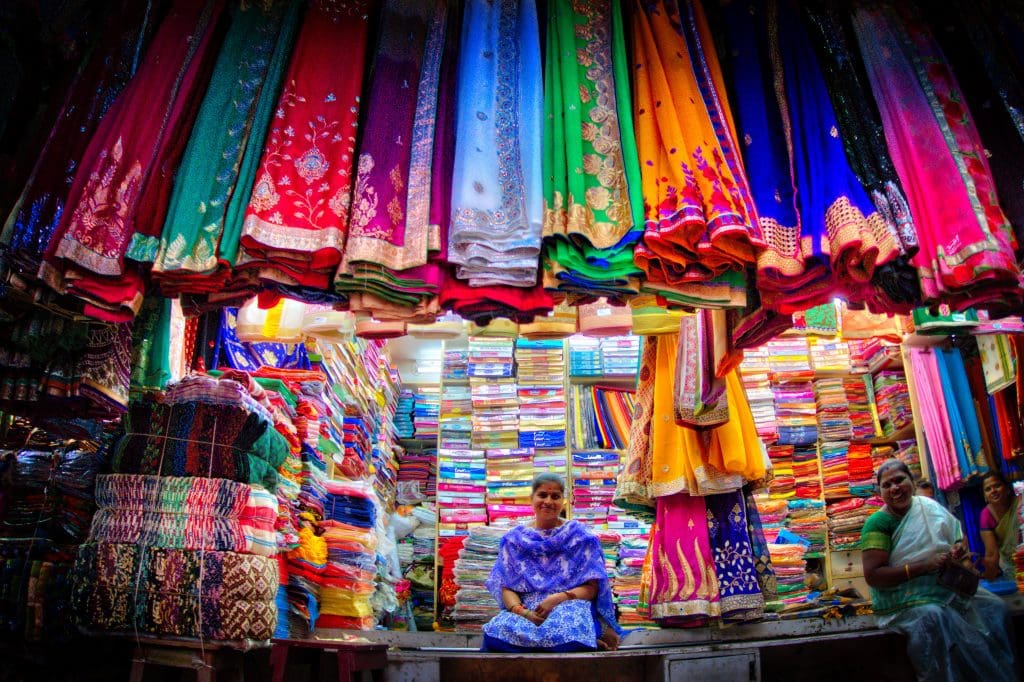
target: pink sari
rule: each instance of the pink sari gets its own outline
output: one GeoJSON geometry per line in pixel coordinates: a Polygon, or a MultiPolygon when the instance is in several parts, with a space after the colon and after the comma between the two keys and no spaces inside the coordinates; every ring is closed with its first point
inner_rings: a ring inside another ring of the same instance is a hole
{"type": "Polygon", "coordinates": [[[716,573],[709,539],[707,510],[704,499],[681,493],[657,499],[657,513],[655,529],[651,544],[652,564],[650,595],[651,618],[671,620],[673,624],[688,625],[701,625],[706,618],[720,615],[720,598],[716,573]]]}
{"type": "Polygon", "coordinates": [[[934,353],[928,348],[911,348],[912,368],[919,398],[918,401],[927,444],[932,463],[936,471],[937,483],[942,490],[949,490],[955,488],[962,482],[951,427],[948,420],[946,402],[941,383],[934,353]]]}
{"type": "Polygon", "coordinates": [[[870,81],[881,114],[888,149],[905,190],[921,244],[912,262],[919,271],[924,299],[955,303],[958,309],[993,302],[1013,306],[1021,303],[1020,274],[1014,258],[1015,239],[1008,221],[999,206],[984,147],[958,85],[933,38],[909,13],[888,9],[860,9],[853,20],[870,81]]]}

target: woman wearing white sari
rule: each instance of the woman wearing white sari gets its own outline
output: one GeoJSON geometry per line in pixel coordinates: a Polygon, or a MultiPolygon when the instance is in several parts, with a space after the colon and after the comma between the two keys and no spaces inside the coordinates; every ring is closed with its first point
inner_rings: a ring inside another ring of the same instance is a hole
{"type": "Polygon", "coordinates": [[[1001,599],[982,589],[972,598],[961,597],[938,582],[937,573],[948,561],[961,561],[966,553],[959,521],[936,501],[923,496],[913,496],[913,481],[905,463],[895,459],[884,462],[878,473],[878,481],[885,506],[869,518],[863,527],[861,544],[865,577],[870,587],[874,611],[881,626],[904,634],[908,640],[908,653],[919,680],[984,680],[988,682],[1016,679],[1012,646],[1007,635],[1005,607],[1001,599]]]}

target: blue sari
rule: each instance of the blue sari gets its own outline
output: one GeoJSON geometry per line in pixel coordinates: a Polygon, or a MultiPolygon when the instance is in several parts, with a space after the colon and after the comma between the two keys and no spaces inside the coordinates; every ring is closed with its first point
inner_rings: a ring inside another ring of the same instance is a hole
{"type": "Polygon", "coordinates": [[[614,604],[599,540],[577,521],[570,521],[551,530],[543,530],[521,526],[512,529],[502,539],[497,560],[486,583],[486,587],[499,604],[503,605],[502,590],[507,588],[519,594],[525,607],[533,610],[548,596],[573,588],[592,580],[597,581],[598,593],[593,601],[568,600],[556,606],[541,625],[536,625],[525,618],[504,609],[483,626],[484,642],[483,650],[497,652],[563,652],[596,650],[603,623],[622,633],[615,619],[614,604]]]}
{"type": "Polygon", "coordinates": [[[985,457],[979,424],[962,356],[959,350],[936,348],[934,351],[943,393],[946,397],[946,408],[962,480],[966,481],[973,477],[987,472],[989,468],[985,457]]]}

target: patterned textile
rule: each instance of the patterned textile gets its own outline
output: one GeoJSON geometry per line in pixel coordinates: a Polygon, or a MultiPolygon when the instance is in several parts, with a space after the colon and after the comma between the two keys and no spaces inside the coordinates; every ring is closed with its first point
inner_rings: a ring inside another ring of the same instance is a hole
{"type": "Polygon", "coordinates": [[[277,552],[276,525],[278,514],[278,502],[276,497],[260,487],[221,479],[144,476],[122,474],[97,476],[96,493],[98,509],[94,517],[89,538],[90,542],[119,543],[179,549],[229,551],[270,556],[277,552]]]}
{"type": "Polygon", "coordinates": [[[687,624],[702,623],[704,619],[719,616],[721,612],[720,597],[708,532],[707,511],[704,498],[690,496],[684,492],[657,499],[657,518],[650,545],[652,564],[650,599],[651,617],[657,619],[670,619],[672,624],[687,624]]]}
{"type": "Polygon", "coordinates": [[[741,491],[731,493],[708,496],[706,500],[709,537],[714,558],[721,604],[721,617],[725,620],[748,620],[763,616],[764,601],[759,584],[754,555],[748,532],[745,502],[741,491]]]}
{"type": "Polygon", "coordinates": [[[230,479],[247,483],[259,483],[271,491],[276,488],[278,478],[276,470],[284,461],[289,452],[288,443],[264,416],[238,405],[225,405],[194,401],[169,404],[158,403],[150,395],[132,403],[123,423],[125,432],[114,448],[112,465],[115,472],[151,475],[198,476],[230,479]]]}
{"type": "Polygon", "coordinates": [[[222,640],[266,640],[272,636],[277,622],[275,600],[279,579],[277,561],[266,557],[225,552],[148,548],[125,544],[89,543],[81,546],[73,571],[72,609],[81,625],[88,629],[122,631],[222,640]]]}
{"type": "Polygon", "coordinates": [[[570,600],[556,606],[544,622],[539,626],[516,614],[503,610],[482,627],[486,636],[517,647],[550,648],[574,643],[589,649],[597,649],[595,622],[621,631],[616,620],[611,590],[599,541],[578,521],[570,521],[549,531],[519,526],[506,533],[501,541],[498,558],[486,583],[487,589],[498,603],[503,605],[502,590],[506,588],[518,593],[527,608],[532,609],[550,595],[571,589],[591,580],[597,581],[598,591],[594,601],[570,600]]]}
{"type": "Polygon", "coordinates": [[[778,587],[765,534],[755,499],[748,486],[743,489],[746,508],[747,529],[758,582],[764,602],[776,600],[778,593],[778,587]]]}

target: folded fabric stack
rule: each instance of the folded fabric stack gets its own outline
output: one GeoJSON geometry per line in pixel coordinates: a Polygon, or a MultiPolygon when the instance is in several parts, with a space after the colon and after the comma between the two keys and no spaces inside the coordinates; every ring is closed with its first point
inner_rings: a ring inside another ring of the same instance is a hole
{"type": "Polygon", "coordinates": [[[519,447],[519,411],[518,394],[513,357],[514,340],[507,338],[471,337],[469,341],[469,370],[473,413],[471,442],[474,449],[514,449],[519,447]]]}
{"type": "Polygon", "coordinates": [[[849,414],[851,425],[851,433],[850,437],[854,440],[863,440],[873,438],[877,435],[876,430],[876,420],[873,408],[873,387],[870,375],[859,377],[848,377],[843,379],[843,387],[849,406],[849,414]]]}
{"type": "Polygon", "coordinates": [[[915,480],[920,480],[923,476],[920,457],[918,449],[918,444],[916,439],[903,440],[898,441],[895,456],[906,464],[910,470],[915,480]]]}
{"type": "Polygon", "coordinates": [[[614,599],[617,607],[620,625],[627,628],[637,627],[652,628],[658,627],[656,623],[645,616],[638,610],[644,559],[648,551],[649,539],[649,527],[642,535],[623,535],[618,548],[618,558],[614,572],[610,572],[614,599]]]}
{"type": "Polygon", "coordinates": [[[484,450],[464,450],[440,449],[438,455],[438,492],[437,497],[438,531],[439,536],[446,537],[467,535],[471,528],[487,523],[486,493],[487,489],[487,468],[484,450]]]}
{"type": "Polygon", "coordinates": [[[535,340],[519,339],[516,344],[515,355],[517,371],[520,428],[518,447],[551,450],[564,450],[566,446],[566,401],[564,381],[565,365],[562,340],[535,340]]]}
{"type": "Polygon", "coordinates": [[[442,377],[445,383],[453,381],[468,381],[468,370],[469,354],[467,350],[463,349],[446,349],[444,355],[442,377]]]}
{"type": "Polygon", "coordinates": [[[131,544],[141,546],[191,550],[211,550],[273,556],[278,552],[276,525],[278,510],[278,498],[260,487],[222,479],[167,477],[117,474],[98,476],[96,480],[96,502],[99,508],[93,518],[89,542],[131,544]]]}
{"type": "Polygon", "coordinates": [[[90,630],[133,632],[227,641],[271,639],[277,623],[276,596],[279,580],[277,559],[232,552],[183,550],[110,543],[87,543],[81,547],[74,568],[74,584],[71,603],[81,625],[90,630]]]}
{"type": "Polygon", "coordinates": [[[795,449],[793,445],[776,445],[767,446],[767,453],[772,465],[774,477],[769,483],[769,495],[774,500],[783,500],[795,496],[796,492],[795,466],[793,461],[795,449]]]}
{"type": "Polygon", "coordinates": [[[527,519],[534,514],[530,500],[534,469],[534,457],[535,453],[533,448],[485,450],[487,495],[486,500],[487,519],[491,522],[506,525],[513,525],[527,519]]]}
{"type": "Polygon", "coordinates": [[[768,548],[777,582],[778,594],[778,600],[766,604],[766,611],[779,611],[787,605],[805,601],[809,591],[806,582],[806,564],[805,560],[806,548],[803,544],[777,544],[769,542],[768,548]]]}
{"type": "Polygon", "coordinates": [[[572,517],[596,531],[608,529],[609,512],[615,493],[617,477],[621,466],[621,458],[618,451],[610,450],[588,450],[573,452],[573,486],[572,517]]]}
{"type": "Polygon", "coordinates": [[[468,383],[463,385],[456,383],[444,383],[442,390],[439,419],[440,447],[446,449],[469,449],[471,445],[473,428],[472,417],[473,408],[471,392],[468,383]]]}
{"type": "Polygon", "coordinates": [[[859,546],[862,528],[868,517],[884,505],[879,497],[863,498],[855,497],[837,503],[829,504],[827,509],[828,519],[830,549],[834,551],[857,550],[859,546]]]}
{"type": "Polygon", "coordinates": [[[789,510],[785,523],[786,528],[792,533],[809,542],[806,548],[805,558],[819,558],[823,555],[826,543],[827,530],[827,520],[825,508],[825,504],[819,500],[801,499],[802,500],[793,499],[788,501],[789,510]]]}
{"type": "Polygon", "coordinates": [[[818,436],[821,440],[830,441],[850,440],[851,435],[851,422],[848,403],[842,379],[838,378],[817,379],[814,383],[817,417],[818,436]]]}
{"type": "Polygon", "coordinates": [[[440,408],[440,397],[439,386],[420,386],[415,390],[414,417],[415,438],[430,441],[436,441],[438,434],[438,423],[440,408]]]}
{"type": "Polygon", "coordinates": [[[765,537],[768,542],[774,542],[780,532],[784,528],[789,511],[788,501],[784,499],[770,499],[762,494],[755,497],[755,501],[765,537]]]}
{"type": "Polygon", "coordinates": [[[415,396],[412,390],[404,389],[399,397],[395,420],[396,434],[399,438],[406,439],[410,439],[414,437],[415,433],[415,428],[413,418],[413,413],[415,405],[415,396]]]}
{"type": "Polygon", "coordinates": [[[496,561],[501,539],[509,528],[498,526],[481,526],[472,528],[462,547],[458,553],[458,559],[454,565],[453,575],[458,587],[454,607],[450,613],[457,630],[464,631],[477,631],[499,611],[499,606],[484,586],[496,561]]]}
{"type": "Polygon", "coordinates": [[[814,385],[809,381],[798,381],[778,384],[773,387],[779,444],[798,445],[812,445],[818,440],[818,434],[814,385]]]}
{"type": "Polygon", "coordinates": [[[792,450],[792,461],[794,481],[794,497],[802,499],[819,499],[822,493],[821,480],[819,476],[819,468],[817,448],[813,446],[794,446],[792,450]]]}
{"type": "Polygon", "coordinates": [[[634,409],[634,401],[633,392],[596,386],[573,385],[571,391],[572,443],[575,449],[606,449],[625,450],[628,444],[628,437],[634,409]]]}
{"type": "Polygon", "coordinates": [[[341,629],[373,629],[375,622],[369,600],[375,589],[377,536],[374,532],[378,510],[374,494],[365,484],[343,481],[326,481],[327,496],[323,521],[319,524],[327,549],[327,564],[319,578],[320,613],[315,623],[316,628],[341,629]]]}
{"type": "Polygon", "coordinates": [[[840,341],[826,341],[818,339],[809,346],[812,367],[817,373],[828,372],[845,373],[851,370],[851,361],[849,348],[846,342],[840,341]]]}
{"type": "Polygon", "coordinates": [[[575,335],[569,338],[569,373],[571,377],[599,376],[602,374],[601,339],[575,335]]]}
{"type": "Polygon", "coordinates": [[[778,437],[774,399],[770,378],[769,350],[765,347],[745,349],[743,360],[739,367],[739,371],[758,434],[764,443],[773,443],[778,437]]]}
{"type": "Polygon", "coordinates": [[[872,445],[865,443],[851,443],[847,452],[848,486],[850,496],[869,497],[875,494],[875,461],[872,454],[872,445]]]}
{"type": "Polygon", "coordinates": [[[902,372],[892,371],[883,371],[875,376],[873,388],[883,435],[890,436],[912,422],[913,418],[908,388],[905,376],[902,372]]]}
{"type": "Polygon", "coordinates": [[[606,376],[636,376],[639,368],[640,342],[640,337],[630,335],[628,336],[617,336],[602,338],[600,342],[601,354],[601,373],[606,376]]]}
{"type": "Polygon", "coordinates": [[[849,473],[847,459],[848,451],[850,445],[848,441],[835,441],[833,442],[822,442],[820,446],[821,464],[825,498],[829,500],[845,498],[849,495],[849,473]]]}
{"type": "Polygon", "coordinates": [[[399,465],[397,477],[397,503],[402,504],[411,504],[426,500],[432,500],[436,495],[436,478],[435,469],[437,458],[437,448],[417,449],[409,449],[399,448],[399,465]]]}

